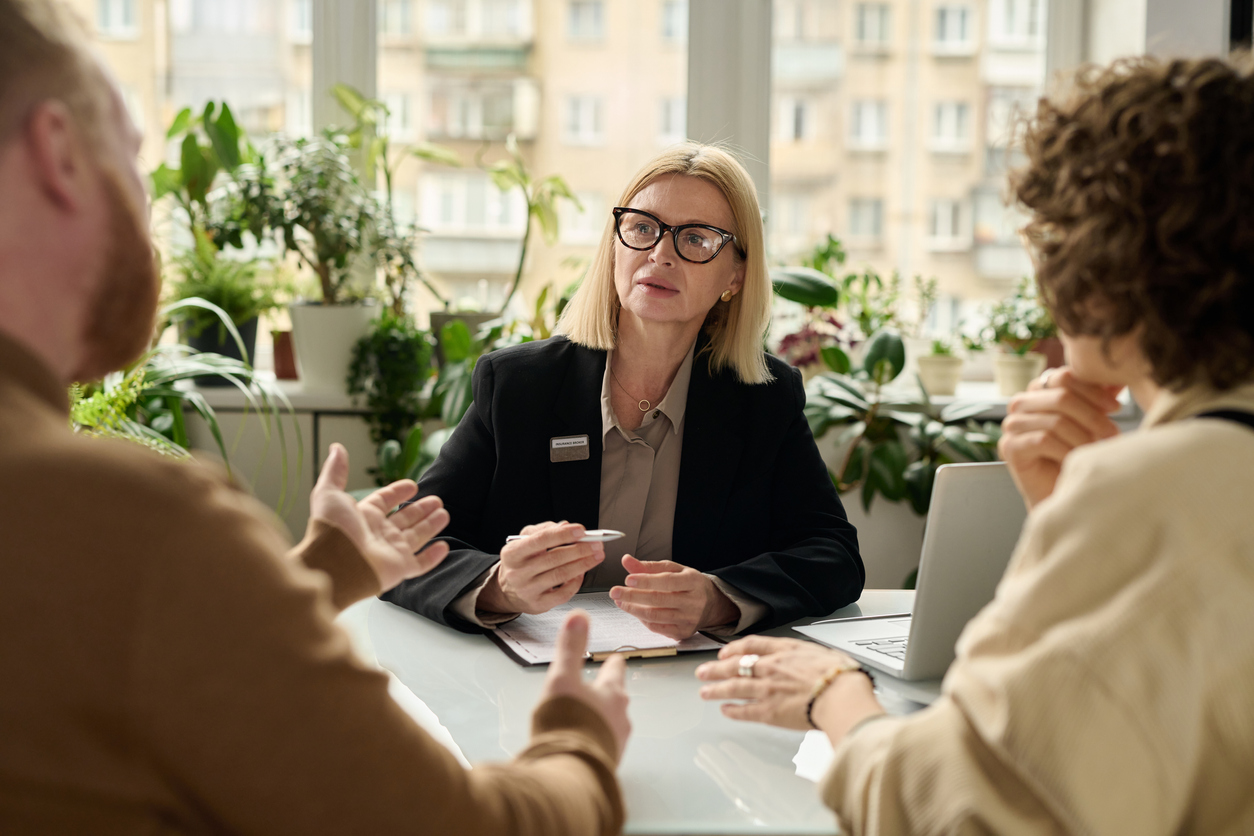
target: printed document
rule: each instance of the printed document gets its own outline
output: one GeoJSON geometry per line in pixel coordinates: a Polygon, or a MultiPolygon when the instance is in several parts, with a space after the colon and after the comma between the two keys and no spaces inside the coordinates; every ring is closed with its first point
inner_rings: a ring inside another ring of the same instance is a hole
{"type": "Polygon", "coordinates": [[[496,628],[494,637],[507,651],[525,665],[545,664],[553,660],[558,632],[567,615],[576,608],[589,612],[591,626],[587,653],[674,648],[677,653],[719,649],[723,643],[700,634],[678,641],[649,630],[636,618],[620,610],[605,592],[576,594],[569,602],[537,616],[525,614],[496,628]]]}

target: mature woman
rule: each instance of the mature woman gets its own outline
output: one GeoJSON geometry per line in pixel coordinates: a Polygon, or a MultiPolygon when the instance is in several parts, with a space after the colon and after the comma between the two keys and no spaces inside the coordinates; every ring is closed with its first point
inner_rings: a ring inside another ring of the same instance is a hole
{"type": "Polygon", "coordinates": [[[1030,509],[1022,539],[993,601],[966,627],[938,702],[910,717],[883,718],[870,683],[843,655],[795,641],[754,639],[734,643],[698,672],[706,699],[750,699],[723,707],[728,716],[803,728],[808,716],[836,745],[836,759],[822,789],[846,833],[1247,833],[1254,829],[1254,529],[1250,514],[1254,443],[1254,82],[1249,69],[1214,60],[1161,63],[1145,60],[1082,73],[1070,98],[1042,102],[1027,135],[1028,166],[1016,182],[1017,197],[1033,215],[1026,231],[1037,252],[1038,282],[1063,332],[1070,364],[1013,401],[1000,448],[1030,509]],[[1147,414],[1139,431],[1111,438],[1112,393],[1126,385],[1147,414]],[[751,677],[736,676],[742,654],[761,654],[746,665],[751,677]]]}
{"type": "Polygon", "coordinates": [[[614,209],[587,277],[562,315],[559,337],[493,352],[480,359],[474,373],[474,402],[419,486],[421,495],[440,495],[452,518],[445,531],[452,553],[437,571],[390,592],[387,599],[462,630],[482,629],[524,613],[541,613],[567,601],[579,590],[607,590],[618,606],[660,633],[681,639],[703,629],[730,633],[771,627],[807,615],[825,614],[858,598],[865,579],[854,530],[847,520],[803,416],[804,395],[798,373],[761,350],[771,298],[760,213],[753,184],[742,166],[720,148],[690,144],[666,151],[636,174],[614,209]],[[591,527],[621,530],[626,537],[606,544],[576,542],[591,527]]]}

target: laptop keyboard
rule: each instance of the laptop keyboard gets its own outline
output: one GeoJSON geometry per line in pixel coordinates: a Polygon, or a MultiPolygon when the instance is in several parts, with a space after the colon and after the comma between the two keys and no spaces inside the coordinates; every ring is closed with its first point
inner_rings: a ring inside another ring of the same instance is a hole
{"type": "Polygon", "coordinates": [[[904,662],[908,637],[900,637],[857,641],[852,643],[889,656],[904,662]]]}

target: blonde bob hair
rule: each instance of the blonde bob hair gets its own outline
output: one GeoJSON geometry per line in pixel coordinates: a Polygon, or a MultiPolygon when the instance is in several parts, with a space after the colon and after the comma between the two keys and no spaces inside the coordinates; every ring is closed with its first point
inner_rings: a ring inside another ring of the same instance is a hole
{"type": "MultiPolygon", "coordinates": [[[[727,200],[734,219],[733,232],[744,255],[729,246],[732,256],[745,261],[743,288],[728,302],[716,301],[703,327],[710,340],[703,353],[708,353],[711,372],[731,368],[742,382],[749,384],[769,383],[773,378],[765,362],[763,343],[770,316],[771,289],[764,249],[764,236],[761,215],[753,182],[744,167],[728,152],[716,146],[688,143],[669,148],[640,169],[627,186],[616,206],[627,206],[638,193],[658,177],[677,174],[698,178],[715,185],[727,200]]],[[[614,283],[616,237],[613,217],[609,217],[587,275],[561,316],[556,330],[577,344],[604,351],[615,347],[617,342],[617,321],[622,307],[614,283]]]]}

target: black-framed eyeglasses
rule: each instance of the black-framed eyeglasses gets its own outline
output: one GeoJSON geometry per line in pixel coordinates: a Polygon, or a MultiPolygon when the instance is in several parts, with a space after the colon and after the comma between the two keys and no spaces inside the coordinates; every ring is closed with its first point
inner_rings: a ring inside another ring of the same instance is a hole
{"type": "Polygon", "coordinates": [[[685,224],[676,226],[668,225],[655,216],[645,211],[616,206],[613,210],[617,237],[624,246],[636,250],[645,251],[653,249],[667,231],[671,232],[676,252],[681,258],[692,263],[702,264],[713,260],[729,242],[734,242],[737,251],[743,259],[745,253],[735,235],[725,230],[706,224],[685,224]]]}

